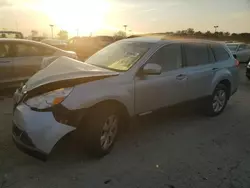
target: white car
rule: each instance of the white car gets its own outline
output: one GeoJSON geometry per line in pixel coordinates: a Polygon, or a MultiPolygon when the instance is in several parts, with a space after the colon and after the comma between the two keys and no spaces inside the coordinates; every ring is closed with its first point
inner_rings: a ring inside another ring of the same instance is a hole
{"type": "Polygon", "coordinates": [[[250,60],[250,44],[238,43],[228,43],[226,44],[231,51],[235,56],[239,62],[246,63],[248,63],[250,60]]]}
{"type": "Polygon", "coordinates": [[[0,84],[1,88],[12,87],[18,85],[22,82],[30,78],[34,74],[41,69],[41,64],[44,57],[65,56],[72,58],[77,59],[77,56],[75,52],[67,51],[45,44],[44,43],[21,39],[0,39],[0,84]]]}

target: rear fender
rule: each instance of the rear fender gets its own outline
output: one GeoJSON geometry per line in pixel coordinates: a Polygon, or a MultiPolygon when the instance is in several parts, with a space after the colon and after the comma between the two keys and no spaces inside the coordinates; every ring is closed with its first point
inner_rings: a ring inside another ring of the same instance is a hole
{"type": "Polygon", "coordinates": [[[229,71],[226,69],[222,69],[218,71],[217,71],[214,76],[212,81],[210,93],[212,95],[216,87],[220,82],[224,80],[228,80],[232,86],[232,76],[230,72],[231,71],[229,71]]]}

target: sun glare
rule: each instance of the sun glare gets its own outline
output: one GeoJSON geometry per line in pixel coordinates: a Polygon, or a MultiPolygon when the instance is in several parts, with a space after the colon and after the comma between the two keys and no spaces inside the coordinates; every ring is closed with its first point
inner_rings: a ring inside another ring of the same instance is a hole
{"type": "Polygon", "coordinates": [[[39,6],[49,17],[53,23],[57,28],[67,30],[71,35],[76,34],[77,29],[80,35],[89,35],[90,33],[94,33],[101,30],[105,27],[105,16],[109,9],[109,2],[106,0],[72,0],[68,1],[56,0],[42,0],[39,6]]]}

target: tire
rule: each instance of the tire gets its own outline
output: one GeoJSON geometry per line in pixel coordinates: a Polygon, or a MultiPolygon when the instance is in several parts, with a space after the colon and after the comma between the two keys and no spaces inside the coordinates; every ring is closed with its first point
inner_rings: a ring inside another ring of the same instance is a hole
{"type": "Polygon", "coordinates": [[[228,88],[223,84],[218,84],[215,89],[212,96],[205,102],[205,111],[206,115],[211,116],[216,116],[222,113],[226,106],[229,98],[229,88],[228,88]]]}
{"type": "Polygon", "coordinates": [[[250,76],[247,76],[248,80],[250,80],[250,76]]]}
{"type": "Polygon", "coordinates": [[[87,152],[90,156],[99,158],[104,156],[108,154],[112,149],[116,140],[118,132],[118,128],[121,121],[120,120],[121,115],[120,112],[119,107],[116,105],[101,104],[97,106],[92,108],[87,115],[87,117],[85,121],[86,125],[82,131],[84,131],[84,140],[87,151],[87,152]],[[113,125],[111,125],[112,123],[113,121],[113,125]]]}
{"type": "Polygon", "coordinates": [[[250,62],[250,58],[244,63],[248,64],[250,62]]]}

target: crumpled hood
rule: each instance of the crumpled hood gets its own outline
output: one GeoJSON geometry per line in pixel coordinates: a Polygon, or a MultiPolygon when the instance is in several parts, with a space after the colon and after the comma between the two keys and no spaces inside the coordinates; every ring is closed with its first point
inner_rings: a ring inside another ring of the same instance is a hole
{"type": "Polygon", "coordinates": [[[26,86],[25,90],[28,91],[50,83],[61,81],[60,82],[64,81],[66,82],[69,80],[83,78],[95,77],[99,77],[103,76],[105,77],[119,75],[119,73],[114,71],[112,71],[94,66],[77,60],[66,57],[60,57],[57,59],[48,66],[45,68],[41,70],[34,75],[26,82],[25,86],[26,86]]]}

